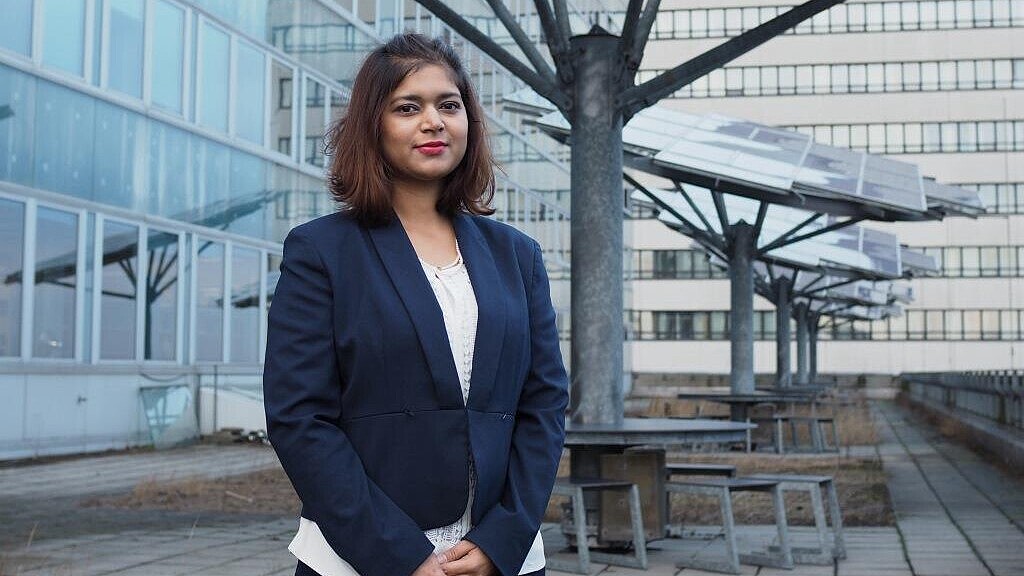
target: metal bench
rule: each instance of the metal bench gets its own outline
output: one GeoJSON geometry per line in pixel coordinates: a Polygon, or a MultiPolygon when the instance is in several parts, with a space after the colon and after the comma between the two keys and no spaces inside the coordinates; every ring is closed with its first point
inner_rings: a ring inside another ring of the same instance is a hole
{"type": "Polygon", "coordinates": [[[552,570],[590,574],[590,561],[646,570],[648,565],[642,513],[638,488],[633,482],[599,479],[573,480],[565,478],[557,479],[552,492],[553,496],[569,497],[572,510],[573,523],[571,527],[575,533],[577,553],[576,565],[557,559],[548,558],[547,567],[552,570]],[[627,494],[633,538],[632,543],[633,551],[632,555],[623,555],[593,551],[589,549],[584,495],[584,491],[625,491],[627,494]]]}
{"type": "Polygon", "coordinates": [[[792,548],[794,561],[798,563],[825,565],[831,565],[835,559],[846,559],[846,554],[841,511],[833,477],[824,475],[768,474],[754,474],[747,478],[774,481],[778,482],[782,493],[788,490],[805,491],[810,495],[818,542],[818,548],[792,548]],[[820,492],[824,488],[828,504],[828,515],[832,523],[833,541],[831,546],[827,544],[829,527],[825,515],[825,506],[820,492]]]}
{"type": "Polygon", "coordinates": [[[698,476],[715,476],[736,477],[736,466],[727,464],[682,463],[672,463],[665,466],[667,480],[671,481],[672,477],[677,475],[698,476]]]}
{"type": "Polygon", "coordinates": [[[740,561],[750,564],[789,569],[793,567],[793,558],[789,543],[789,536],[782,493],[778,481],[744,478],[711,478],[669,482],[665,485],[668,494],[675,493],[718,497],[722,519],[722,531],[725,541],[725,557],[723,561],[704,560],[693,557],[685,558],[677,562],[677,567],[685,567],[736,574],[740,574],[740,561]],[[732,508],[732,492],[763,492],[770,493],[772,497],[778,535],[779,545],[774,551],[770,548],[763,553],[740,554],[737,546],[732,508]]]}
{"type": "Polygon", "coordinates": [[[773,440],[776,453],[781,454],[785,453],[785,426],[789,428],[792,439],[791,450],[799,450],[801,445],[798,434],[798,426],[802,424],[808,431],[811,443],[810,450],[816,453],[833,452],[839,452],[839,440],[837,427],[834,416],[778,414],[772,417],[773,440]],[[827,438],[826,427],[831,433],[831,443],[827,438]]]}

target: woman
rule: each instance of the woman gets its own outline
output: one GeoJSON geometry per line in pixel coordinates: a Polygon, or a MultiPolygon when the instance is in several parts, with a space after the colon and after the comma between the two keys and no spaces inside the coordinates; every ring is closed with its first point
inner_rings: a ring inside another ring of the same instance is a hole
{"type": "Polygon", "coordinates": [[[264,383],[269,437],[303,504],[299,531],[289,548],[299,559],[296,575],[430,576],[543,574],[544,552],[538,529],[551,492],[563,444],[567,383],[540,245],[514,228],[485,217],[495,184],[480,104],[468,76],[451,47],[442,41],[409,34],[397,36],[370,54],[356,77],[347,114],[331,132],[330,189],[344,209],[294,228],[285,240],[281,274],[270,312],[264,383]]]}

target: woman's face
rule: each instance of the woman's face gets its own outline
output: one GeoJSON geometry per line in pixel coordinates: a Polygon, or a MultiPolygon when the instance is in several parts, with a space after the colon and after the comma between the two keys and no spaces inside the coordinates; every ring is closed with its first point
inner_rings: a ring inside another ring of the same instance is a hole
{"type": "Polygon", "coordinates": [[[460,93],[447,70],[439,65],[426,65],[410,73],[390,95],[382,119],[382,145],[384,157],[390,165],[396,180],[425,182],[442,180],[456,168],[465,154],[468,134],[468,119],[460,93]]]}

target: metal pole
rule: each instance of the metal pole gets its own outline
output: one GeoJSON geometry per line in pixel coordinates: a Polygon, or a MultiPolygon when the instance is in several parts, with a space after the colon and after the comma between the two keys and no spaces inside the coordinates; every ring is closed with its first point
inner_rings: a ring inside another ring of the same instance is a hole
{"type": "MultiPolygon", "coordinates": [[[[728,233],[730,253],[729,265],[731,310],[729,314],[731,350],[730,388],[733,394],[754,393],[754,366],[753,311],[754,292],[753,261],[756,251],[755,239],[753,235],[753,226],[742,221],[731,226],[728,233]]],[[[745,420],[745,415],[739,406],[733,406],[733,419],[745,420]]]]}
{"type": "Polygon", "coordinates": [[[595,26],[589,33],[570,38],[571,54],[576,64],[571,141],[572,150],[571,169],[571,314],[572,334],[571,375],[572,422],[621,424],[624,412],[623,397],[623,259],[622,114],[615,100],[622,63],[618,52],[619,38],[595,26]]]}
{"type": "Polygon", "coordinates": [[[808,352],[810,366],[808,384],[815,385],[817,378],[817,348],[819,325],[818,327],[819,316],[816,314],[809,314],[809,354],[808,352]]]}
{"type": "Polygon", "coordinates": [[[790,326],[792,285],[790,278],[781,277],[776,280],[776,368],[776,386],[787,389],[791,384],[791,356],[790,352],[791,336],[790,326]]]}
{"type": "Polygon", "coordinates": [[[795,312],[797,328],[797,333],[796,337],[797,345],[797,368],[796,383],[799,385],[805,385],[809,384],[808,378],[809,332],[809,321],[807,305],[803,303],[799,303],[795,305],[795,312]]]}

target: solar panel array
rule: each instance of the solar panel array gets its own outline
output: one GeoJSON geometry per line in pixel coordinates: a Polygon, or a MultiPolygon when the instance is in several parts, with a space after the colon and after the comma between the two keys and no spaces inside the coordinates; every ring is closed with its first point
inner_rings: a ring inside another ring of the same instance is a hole
{"type": "MultiPolygon", "coordinates": [[[[789,198],[795,193],[826,199],[835,199],[894,210],[908,216],[922,215],[930,208],[940,208],[945,212],[972,215],[985,211],[977,192],[956,187],[942,185],[921,176],[916,165],[862,152],[816,143],[806,134],[715,114],[692,114],[655,105],[636,113],[623,128],[623,150],[629,154],[644,157],[680,182],[689,182],[696,178],[712,178],[732,184],[730,191],[756,196],[775,193],[789,198]]],[[[550,111],[536,119],[536,124],[551,135],[565,139],[570,133],[570,123],[548,103],[531,90],[526,89],[505,97],[505,101],[519,109],[539,113],[546,109],[550,111]]]]}

